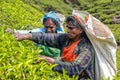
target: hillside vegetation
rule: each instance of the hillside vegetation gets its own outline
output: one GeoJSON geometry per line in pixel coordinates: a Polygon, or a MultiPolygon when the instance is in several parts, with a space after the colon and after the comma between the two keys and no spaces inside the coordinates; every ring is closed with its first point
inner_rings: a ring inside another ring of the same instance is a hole
{"type": "MultiPolygon", "coordinates": [[[[0,79],[2,80],[15,79],[19,80],[23,79],[32,80],[34,79],[35,80],[39,79],[44,80],[77,80],[77,76],[76,78],[70,78],[64,73],[66,73],[65,70],[63,74],[56,73],[58,72],[53,72],[51,69],[53,66],[45,63],[44,60],[39,64],[37,62],[37,57],[40,51],[39,48],[37,48],[35,47],[33,42],[27,41],[25,41],[19,42],[14,39],[12,35],[5,33],[5,29],[8,27],[12,28],[13,30],[20,29],[31,29],[35,28],[42,27],[41,20],[41,19],[44,14],[45,13],[52,10],[63,14],[66,16],[71,15],[72,10],[75,9],[87,11],[104,23],[111,29],[119,45],[120,41],[120,24],[116,23],[112,20],[113,17],[117,15],[120,15],[120,0],[114,0],[111,2],[112,0],[0,0],[0,36],[1,34],[0,41],[0,79]]],[[[120,78],[120,50],[118,50],[117,53],[117,67],[118,69],[116,77],[115,75],[115,80],[119,80],[120,78]]]]}
{"type": "Polygon", "coordinates": [[[115,37],[118,43],[119,42],[120,44],[120,36],[119,38],[120,32],[119,34],[120,30],[120,24],[117,24],[112,21],[112,18],[117,15],[120,15],[120,8],[118,7],[120,7],[119,3],[120,5],[120,0],[113,0],[113,2],[110,1],[112,0],[56,0],[58,1],[50,0],[51,1],[47,0],[23,0],[25,3],[30,5],[35,8],[39,11],[44,13],[52,10],[58,12],[62,13],[66,16],[71,15],[72,10],[74,9],[87,11],[93,15],[93,16],[97,18],[104,23],[110,27],[110,28],[115,36],[115,37]]]}

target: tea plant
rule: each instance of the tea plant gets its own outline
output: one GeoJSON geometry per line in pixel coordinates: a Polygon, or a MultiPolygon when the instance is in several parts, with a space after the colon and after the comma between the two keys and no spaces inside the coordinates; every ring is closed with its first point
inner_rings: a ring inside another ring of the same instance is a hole
{"type": "Polygon", "coordinates": [[[18,0],[13,0],[11,3],[10,0],[2,0],[4,1],[0,1],[0,6],[1,4],[0,9],[0,22],[1,20],[0,24],[4,25],[2,24],[4,24],[12,28],[19,29],[30,29],[31,25],[33,29],[33,27],[34,25],[34,28],[39,27],[41,26],[40,21],[40,20],[43,15],[35,9],[28,5],[23,3],[22,1],[18,0]]]}
{"type": "MultiPolygon", "coordinates": [[[[36,79],[45,80],[76,80],[79,78],[77,77],[69,78],[71,77],[67,76],[65,70],[63,74],[58,73],[51,70],[54,65],[48,65],[43,59],[41,63],[37,63],[39,51],[40,49],[35,47],[34,43],[30,41],[24,41],[20,42],[16,41],[12,35],[5,33],[5,29],[8,27],[12,28],[13,29],[31,29],[39,27],[42,27],[42,23],[41,25],[40,20],[45,12],[51,10],[62,13],[66,16],[71,15],[71,13],[73,9],[84,10],[89,12],[94,16],[99,19],[103,22],[110,28],[113,33],[115,37],[116,41],[120,43],[120,30],[119,28],[120,24],[113,24],[111,19],[112,19],[113,16],[118,15],[120,14],[120,1],[118,0],[114,0],[111,4],[111,1],[109,0],[78,0],[80,4],[75,6],[74,7],[73,3],[67,4],[63,1],[65,0],[58,0],[57,2],[53,0],[52,1],[46,0],[0,0],[0,46],[0,79],[3,80],[11,80],[9,79],[18,80],[38,80],[36,79]]],[[[117,75],[115,76],[115,80],[119,80],[120,78],[120,66],[119,59],[120,55],[120,50],[118,50],[117,53],[117,75]]]]}
{"type": "MultiPolygon", "coordinates": [[[[39,48],[36,48],[33,42],[29,41],[24,41],[20,42],[15,39],[12,34],[9,34],[5,32],[6,28],[9,27],[13,28],[14,29],[26,29],[26,25],[30,25],[37,27],[42,25],[39,23],[39,19],[40,19],[42,14],[41,14],[36,10],[30,6],[23,3],[23,2],[19,0],[9,1],[11,0],[6,0],[4,1],[0,1],[0,18],[1,16],[0,21],[0,36],[1,34],[0,41],[0,79],[3,80],[39,80],[37,79],[44,80],[77,80],[78,77],[75,77],[71,78],[67,75],[66,74],[65,70],[63,74],[62,74],[55,72],[52,71],[52,68],[56,65],[51,65],[47,64],[43,59],[40,63],[37,63],[38,60],[39,48]],[[25,11],[26,10],[28,11],[25,11]]],[[[27,29],[30,29],[30,27],[27,27],[27,29]]]]}

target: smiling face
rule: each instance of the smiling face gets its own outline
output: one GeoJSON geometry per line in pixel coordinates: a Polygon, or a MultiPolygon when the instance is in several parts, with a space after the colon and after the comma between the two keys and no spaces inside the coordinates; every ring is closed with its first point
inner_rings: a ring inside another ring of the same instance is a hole
{"type": "Polygon", "coordinates": [[[49,18],[47,19],[46,20],[44,24],[44,28],[45,27],[47,33],[55,33],[57,28],[57,27],[53,21],[53,20],[49,18]]]}
{"type": "Polygon", "coordinates": [[[75,26],[74,27],[71,21],[70,21],[68,22],[67,23],[66,28],[68,35],[71,39],[76,39],[80,38],[82,31],[83,33],[82,29],[78,28],[75,26]]]}

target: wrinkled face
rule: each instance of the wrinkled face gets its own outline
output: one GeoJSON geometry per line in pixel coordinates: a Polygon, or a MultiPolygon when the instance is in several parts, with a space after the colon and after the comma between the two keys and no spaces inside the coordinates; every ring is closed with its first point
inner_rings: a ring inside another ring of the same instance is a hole
{"type": "Polygon", "coordinates": [[[51,20],[53,19],[48,19],[50,18],[46,19],[45,24],[44,22],[44,26],[45,28],[47,33],[55,33],[57,28],[57,27],[53,21],[51,20]]]}
{"type": "Polygon", "coordinates": [[[71,39],[75,39],[79,37],[80,37],[80,36],[82,32],[82,30],[74,26],[73,26],[71,22],[68,22],[66,26],[66,28],[68,35],[71,39]]]}

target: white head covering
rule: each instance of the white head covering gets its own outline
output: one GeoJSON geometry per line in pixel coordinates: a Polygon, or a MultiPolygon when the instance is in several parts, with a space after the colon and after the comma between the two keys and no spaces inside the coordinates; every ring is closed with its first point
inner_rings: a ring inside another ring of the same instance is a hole
{"type": "Polygon", "coordinates": [[[114,36],[111,31],[107,26],[91,15],[87,12],[86,12],[75,10],[74,9],[72,15],[75,16],[76,16],[77,21],[81,24],[84,30],[91,42],[94,48],[96,53],[95,56],[95,77],[96,79],[94,80],[101,80],[101,77],[103,77],[103,79],[111,78],[109,79],[112,80],[113,80],[113,76],[117,75],[116,74],[116,54],[117,46],[116,41],[114,37],[114,36]]]}

